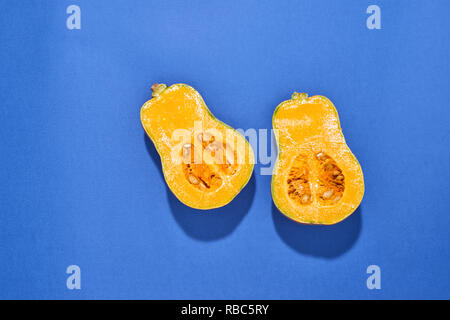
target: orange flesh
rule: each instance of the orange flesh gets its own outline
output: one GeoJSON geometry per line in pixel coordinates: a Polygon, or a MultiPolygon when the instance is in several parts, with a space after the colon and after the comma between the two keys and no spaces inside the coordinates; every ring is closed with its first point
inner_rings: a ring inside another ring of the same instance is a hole
{"type": "Polygon", "coordinates": [[[342,220],[353,212],[358,206],[362,199],[364,191],[364,182],[361,168],[358,162],[346,144],[340,126],[337,112],[332,103],[324,97],[318,96],[307,98],[307,94],[294,94],[292,99],[284,102],[278,106],[274,114],[273,123],[279,148],[279,153],[272,180],[272,193],[274,201],[279,210],[293,220],[304,223],[321,224],[333,224],[342,220]]]}
{"type": "MultiPolygon", "coordinates": [[[[163,90],[155,97],[144,104],[141,110],[141,121],[145,130],[154,143],[161,158],[164,175],[169,187],[179,200],[191,207],[201,209],[209,209],[223,206],[232,200],[247,183],[252,173],[254,158],[252,148],[245,138],[236,131],[215,118],[208,109],[200,95],[191,87],[181,84],[177,84],[163,90]]],[[[156,85],[153,90],[159,90],[156,85]]]]}

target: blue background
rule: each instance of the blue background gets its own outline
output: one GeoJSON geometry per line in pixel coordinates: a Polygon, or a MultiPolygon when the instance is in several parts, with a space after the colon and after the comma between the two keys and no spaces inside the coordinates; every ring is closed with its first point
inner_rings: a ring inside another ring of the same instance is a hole
{"type": "Polygon", "coordinates": [[[111,1],[1,1],[0,12],[0,183],[0,298],[252,298],[259,299],[346,298],[450,298],[449,132],[450,44],[449,1],[332,1],[111,1]],[[152,143],[146,138],[139,119],[140,106],[150,98],[150,85],[157,81],[169,84],[183,82],[197,88],[216,117],[236,128],[270,128],[273,109],[295,91],[328,96],[336,105],[347,142],[361,163],[365,176],[366,192],[359,210],[344,222],[328,227],[298,225],[284,217],[271,203],[270,176],[262,176],[258,164],[250,183],[230,205],[210,212],[198,212],[181,204],[169,191],[162,176],[158,156],[152,143]],[[67,290],[65,268],[73,263],[82,267],[82,290],[67,290]],[[82,30],[66,29],[66,8],[73,3],[81,6],[82,30]],[[366,29],[366,8],[373,3],[381,7],[382,30],[366,29]],[[366,289],[366,268],[373,263],[381,267],[381,290],[366,289]]]}

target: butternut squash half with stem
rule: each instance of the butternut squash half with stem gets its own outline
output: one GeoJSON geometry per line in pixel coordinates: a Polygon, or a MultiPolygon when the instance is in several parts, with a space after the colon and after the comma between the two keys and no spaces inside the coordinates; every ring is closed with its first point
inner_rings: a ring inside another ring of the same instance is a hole
{"type": "Polygon", "coordinates": [[[271,187],[273,200],[278,209],[286,216],[300,223],[328,225],[338,223],[354,212],[362,200],[364,192],[364,182],[362,170],[356,158],[347,145],[341,129],[338,114],[336,109],[330,100],[322,96],[315,96],[308,98],[306,93],[293,93],[292,99],[282,102],[276,109],[273,116],[273,126],[279,151],[273,174],[271,187]]]}
{"type": "Polygon", "coordinates": [[[162,168],[167,185],[174,194],[181,202],[190,207],[203,210],[221,207],[229,203],[244,187],[248,182],[253,172],[254,160],[254,154],[251,146],[245,138],[237,131],[215,118],[209,110],[198,92],[190,86],[183,84],[175,84],[169,87],[164,84],[156,84],[151,87],[153,91],[152,98],[141,107],[141,122],[147,134],[153,142],[160,156],[162,168]]]}

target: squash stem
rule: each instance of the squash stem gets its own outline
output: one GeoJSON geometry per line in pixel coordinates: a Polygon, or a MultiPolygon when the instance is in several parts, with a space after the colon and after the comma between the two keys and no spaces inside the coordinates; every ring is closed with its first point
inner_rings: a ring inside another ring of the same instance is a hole
{"type": "Polygon", "coordinates": [[[302,93],[294,92],[292,95],[292,99],[295,100],[306,100],[308,98],[308,94],[306,93],[302,93]]]}
{"type": "Polygon", "coordinates": [[[153,92],[152,93],[152,97],[156,97],[160,95],[167,87],[168,86],[164,84],[160,84],[157,83],[153,84],[151,88],[153,92]]]}

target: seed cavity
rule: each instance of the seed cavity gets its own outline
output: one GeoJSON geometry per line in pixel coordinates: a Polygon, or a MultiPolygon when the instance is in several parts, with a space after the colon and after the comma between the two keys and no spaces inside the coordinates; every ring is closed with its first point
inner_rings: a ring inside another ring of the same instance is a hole
{"type": "Polygon", "coordinates": [[[318,198],[319,202],[326,205],[330,205],[336,203],[341,199],[345,189],[345,177],[342,171],[335,161],[329,155],[322,151],[316,154],[317,163],[319,170],[319,182],[318,187],[316,191],[319,196],[318,198]]]}
{"type": "Polygon", "coordinates": [[[308,205],[314,202],[325,206],[337,204],[342,198],[345,188],[345,175],[334,159],[325,152],[321,151],[316,153],[309,153],[304,151],[296,155],[292,163],[286,180],[288,197],[300,205],[308,205]]]}
{"type": "Polygon", "coordinates": [[[289,172],[287,181],[288,189],[288,193],[289,197],[297,203],[303,205],[308,204],[312,202],[311,191],[309,180],[309,169],[307,161],[305,155],[299,154],[294,160],[292,164],[289,172]]]}
{"type": "Polygon", "coordinates": [[[196,151],[193,143],[187,143],[181,146],[181,155],[183,160],[182,169],[187,180],[192,186],[201,190],[208,191],[217,190],[223,183],[224,176],[230,176],[236,174],[239,168],[236,163],[237,156],[236,151],[227,144],[223,142],[218,141],[215,136],[207,132],[201,132],[191,139],[197,139],[201,143],[200,150],[196,151]],[[195,163],[199,160],[194,161],[194,156],[198,156],[198,159],[201,159],[200,163],[195,163]]]}

